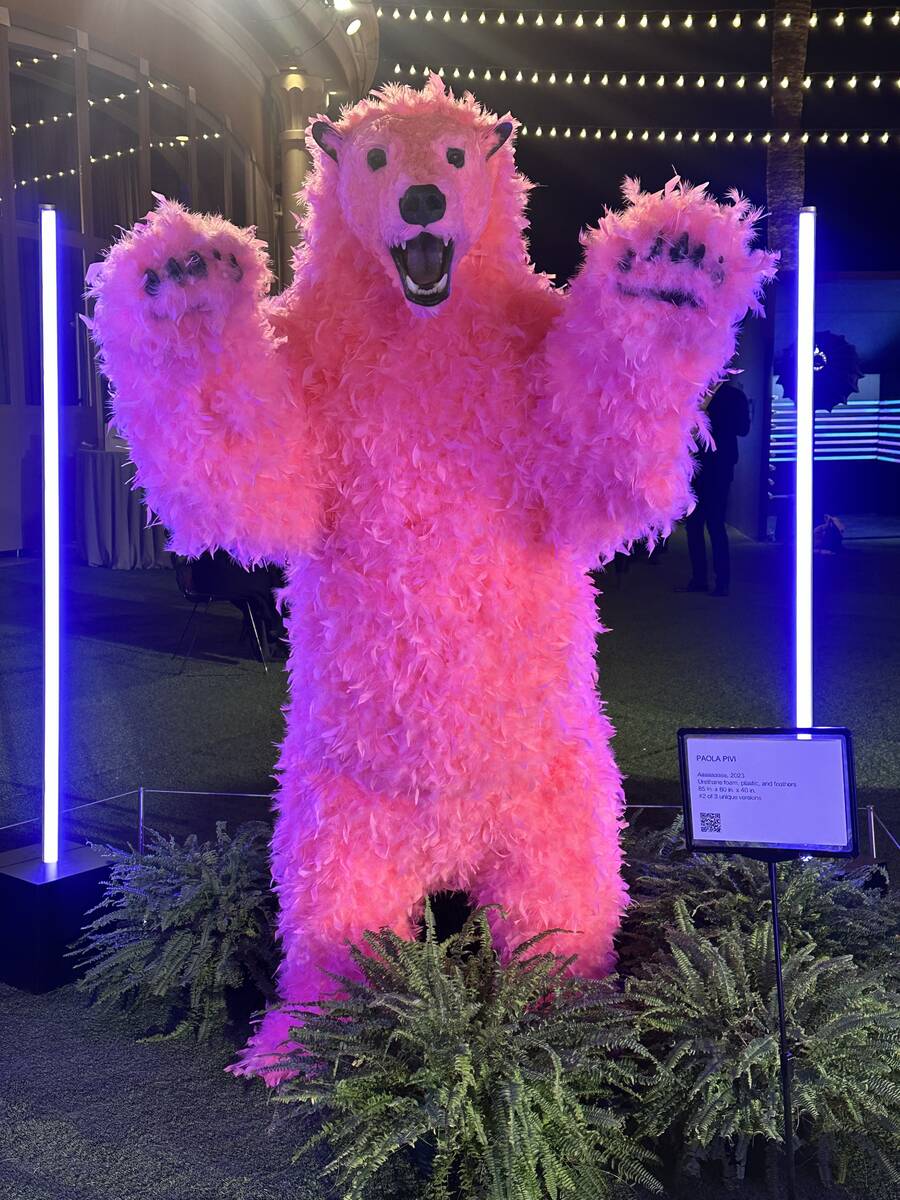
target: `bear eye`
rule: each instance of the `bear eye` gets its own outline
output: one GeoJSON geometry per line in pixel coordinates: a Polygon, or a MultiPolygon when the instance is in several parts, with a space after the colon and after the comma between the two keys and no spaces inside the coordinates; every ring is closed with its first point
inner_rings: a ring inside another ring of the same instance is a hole
{"type": "Polygon", "coordinates": [[[465,161],[465,153],[463,149],[459,148],[449,148],[446,153],[446,157],[449,164],[457,168],[462,168],[465,161]]]}
{"type": "Polygon", "coordinates": [[[387,156],[385,150],[380,148],[374,148],[368,151],[367,158],[367,164],[372,171],[376,171],[384,167],[387,163],[387,156]]]}

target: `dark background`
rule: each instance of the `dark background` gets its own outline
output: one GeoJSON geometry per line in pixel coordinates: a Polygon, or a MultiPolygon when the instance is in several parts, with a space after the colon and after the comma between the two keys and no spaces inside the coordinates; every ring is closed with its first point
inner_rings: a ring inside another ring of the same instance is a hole
{"type": "MultiPolygon", "coordinates": [[[[381,61],[376,84],[395,79],[421,85],[421,72],[411,79],[408,65],[476,68],[476,81],[447,79],[457,91],[469,87],[484,104],[501,115],[510,110],[530,130],[540,123],[545,136],[519,138],[519,167],[537,186],[531,201],[533,255],[539,267],[566,279],[578,261],[578,230],[597,221],[605,205],[617,205],[622,177],[635,174],[654,191],[676,171],[693,182],[707,181],[719,196],[734,185],[762,206],[765,202],[765,146],[757,137],[751,147],[739,142],[661,143],[624,140],[625,130],[661,129],[770,129],[770,93],[750,81],[771,73],[771,12],[764,30],[753,24],[761,8],[742,8],[742,29],[730,26],[736,8],[693,7],[694,26],[684,29],[685,10],[670,9],[671,28],[659,29],[662,13],[628,3],[616,10],[630,15],[628,29],[618,29],[607,14],[602,30],[586,9],[583,28],[573,25],[579,10],[563,10],[564,27],[553,24],[559,10],[539,5],[525,10],[526,26],[515,25],[518,9],[495,5],[469,8],[467,25],[456,20],[462,7],[451,8],[452,22],[443,22],[444,5],[432,4],[433,22],[424,20],[429,4],[416,4],[417,20],[392,19],[393,4],[383,2],[381,61]],[[497,81],[499,68],[558,72],[556,86],[497,81]],[[707,85],[657,88],[656,76],[705,72],[707,85]],[[610,72],[610,85],[567,85],[562,81],[570,69],[578,81],[586,70],[610,72]],[[617,126],[617,141],[578,138],[582,126],[617,126]],[[620,88],[616,82],[622,71],[647,72],[647,87],[620,88]],[[714,86],[717,74],[747,71],[747,88],[714,86]],[[642,12],[648,12],[649,28],[636,26],[642,12]],[[533,26],[539,8],[543,9],[545,25],[533,26]],[[719,18],[715,30],[706,23],[713,10],[719,18]],[[560,134],[553,140],[546,135],[553,123],[560,134]],[[561,137],[566,125],[574,130],[571,140],[561,137]],[[493,80],[483,81],[484,68],[491,68],[493,80]],[[498,12],[504,11],[506,24],[497,25],[498,12]]],[[[894,134],[886,147],[874,139],[864,146],[853,133],[847,145],[808,143],[806,201],[819,209],[819,274],[839,271],[900,272],[900,237],[897,232],[897,196],[900,189],[900,136],[894,134]]],[[[835,9],[819,9],[819,25],[810,31],[807,69],[815,81],[805,94],[804,127],[813,130],[900,130],[900,27],[889,23],[894,9],[847,5],[843,29],[834,26],[835,9]],[[829,91],[815,77],[816,72],[861,76],[855,90],[840,81],[829,91]],[[868,82],[876,71],[883,76],[879,90],[868,82]],[[874,21],[868,28],[860,18],[871,10],[874,21]]]]}

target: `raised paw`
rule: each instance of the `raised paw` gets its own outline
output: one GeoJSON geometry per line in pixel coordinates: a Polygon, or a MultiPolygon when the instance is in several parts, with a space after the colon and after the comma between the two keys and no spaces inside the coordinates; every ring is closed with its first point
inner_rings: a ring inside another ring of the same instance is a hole
{"type": "Polygon", "coordinates": [[[762,284],[774,274],[776,256],[752,248],[754,225],[760,213],[734,192],[726,203],[719,204],[703,187],[692,187],[675,178],[661,192],[643,193],[636,181],[627,180],[624,189],[625,209],[604,216],[595,234],[589,236],[587,268],[622,297],[666,305],[685,314],[699,310],[731,322],[750,308],[758,309],[762,284]]]}
{"type": "Polygon", "coordinates": [[[694,243],[686,231],[673,238],[660,231],[654,235],[645,253],[640,254],[634,246],[629,246],[618,260],[617,267],[620,274],[633,276],[628,282],[620,281],[618,287],[623,295],[653,299],[683,307],[700,308],[703,304],[702,293],[688,271],[704,271],[711,285],[719,288],[725,281],[725,255],[708,256],[706,244],[701,241],[694,243]],[[673,265],[684,268],[676,274],[671,269],[673,265]],[[651,268],[646,272],[641,270],[643,263],[651,268]]]}
{"type": "Polygon", "coordinates": [[[271,282],[264,246],[249,230],[241,230],[220,217],[189,213],[178,204],[160,199],[157,207],[112,247],[103,262],[92,267],[88,282],[100,313],[98,328],[107,330],[119,315],[124,326],[140,314],[152,320],[156,335],[167,339],[188,332],[201,336],[220,337],[227,322],[242,321],[255,309],[271,282]]]}

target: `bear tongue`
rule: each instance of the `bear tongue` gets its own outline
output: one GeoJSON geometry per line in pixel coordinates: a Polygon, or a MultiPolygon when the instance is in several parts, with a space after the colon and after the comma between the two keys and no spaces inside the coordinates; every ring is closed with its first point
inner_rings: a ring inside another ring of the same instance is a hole
{"type": "Polygon", "coordinates": [[[430,286],[438,282],[442,275],[444,244],[439,238],[424,232],[406,244],[406,267],[408,275],[419,286],[430,286]]]}

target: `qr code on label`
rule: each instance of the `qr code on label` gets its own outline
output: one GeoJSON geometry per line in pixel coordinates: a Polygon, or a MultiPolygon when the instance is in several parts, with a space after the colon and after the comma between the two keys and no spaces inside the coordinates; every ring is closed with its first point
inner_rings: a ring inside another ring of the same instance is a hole
{"type": "Polygon", "coordinates": [[[721,813],[700,812],[700,833],[721,833],[721,813]]]}

